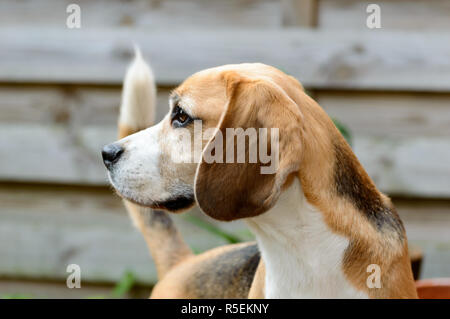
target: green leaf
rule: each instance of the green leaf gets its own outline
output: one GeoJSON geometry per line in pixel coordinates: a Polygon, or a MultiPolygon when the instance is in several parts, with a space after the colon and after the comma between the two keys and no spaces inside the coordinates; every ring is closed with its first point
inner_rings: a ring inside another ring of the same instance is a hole
{"type": "Polygon", "coordinates": [[[130,271],[126,271],[120,280],[116,285],[112,293],[111,294],[113,298],[123,298],[131,289],[135,283],[135,278],[134,274],[130,271]]]}
{"type": "Polygon", "coordinates": [[[229,243],[239,243],[243,240],[233,234],[225,231],[199,218],[195,216],[187,215],[186,214],[185,219],[195,225],[225,240],[229,243]]]}
{"type": "Polygon", "coordinates": [[[333,121],[335,125],[344,137],[349,144],[351,147],[352,145],[352,135],[349,128],[348,127],[338,120],[334,118],[332,118],[333,121]]]}
{"type": "Polygon", "coordinates": [[[30,299],[34,298],[30,295],[17,293],[15,294],[5,294],[0,296],[1,299],[30,299]]]}

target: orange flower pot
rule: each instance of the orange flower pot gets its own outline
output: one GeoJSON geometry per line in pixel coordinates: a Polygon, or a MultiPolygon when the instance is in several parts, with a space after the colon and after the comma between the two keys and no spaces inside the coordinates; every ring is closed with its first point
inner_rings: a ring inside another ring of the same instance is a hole
{"type": "Polygon", "coordinates": [[[434,278],[432,279],[425,279],[416,281],[417,292],[420,299],[450,299],[450,278],[434,278]]]}

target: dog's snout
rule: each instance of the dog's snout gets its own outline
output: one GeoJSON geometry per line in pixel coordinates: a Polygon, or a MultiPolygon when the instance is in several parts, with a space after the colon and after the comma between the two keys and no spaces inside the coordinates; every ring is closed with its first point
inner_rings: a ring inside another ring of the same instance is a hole
{"type": "Polygon", "coordinates": [[[102,152],[103,161],[105,165],[109,170],[115,162],[117,162],[124,150],[120,145],[116,143],[112,143],[107,145],[103,147],[102,152]]]}

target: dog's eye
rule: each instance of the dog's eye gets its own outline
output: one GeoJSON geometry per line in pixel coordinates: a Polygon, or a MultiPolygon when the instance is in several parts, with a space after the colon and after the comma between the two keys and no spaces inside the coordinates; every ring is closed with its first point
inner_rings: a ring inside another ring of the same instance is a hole
{"type": "Polygon", "coordinates": [[[173,110],[171,118],[172,124],[172,126],[176,128],[180,127],[184,127],[192,121],[192,118],[181,108],[177,105],[176,105],[173,110]]]}

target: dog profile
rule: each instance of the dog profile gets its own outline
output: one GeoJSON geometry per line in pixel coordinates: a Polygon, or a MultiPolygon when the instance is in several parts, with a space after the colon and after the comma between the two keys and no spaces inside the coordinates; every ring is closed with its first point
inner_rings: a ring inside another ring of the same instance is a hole
{"type": "Polygon", "coordinates": [[[151,71],[138,53],[125,79],[119,126],[119,141],[105,146],[102,153],[111,183],[120,195],[135,223],[144,235],[156,264],[159,280],[151,297],[160,298],[417,298],[409,258],[405,230],[389,198],[379,192],[340,133],[320,106],[304,92],[302,85],[294,78],[272,67],[259,63],[227,65],[201,71],[189,77],[172,92],[169,103],[169,112],[161,122],[152,127],[155,90],[151,71]],[[198,255],[193,255],[175,228],[168,214],[159,210],[180,213],[196,204],[208,216],[223,221],[243,219],[257,238],[257,242],[220,247],[198,255]],[[278,154],[276,171],[267,175],[261,173],[267,164],[260,159],[249,161],[250,138],[245,152],[245,161],[233,161],[237,156],[234,133],[230,128],[262,130],[277,128],[276,142],[266,137],[267,149],[278,154]],[[187,147],[186,132],[194,133],[195,121],[202,122],[202,133],[209,131],[200,141],[201,157],[187,147]],[[379,269],[380,286],[368,286],[368,269],[374,265],[379,269]],[[208,161],[207,155],[218,156],[222,160],[208,161]]]}

